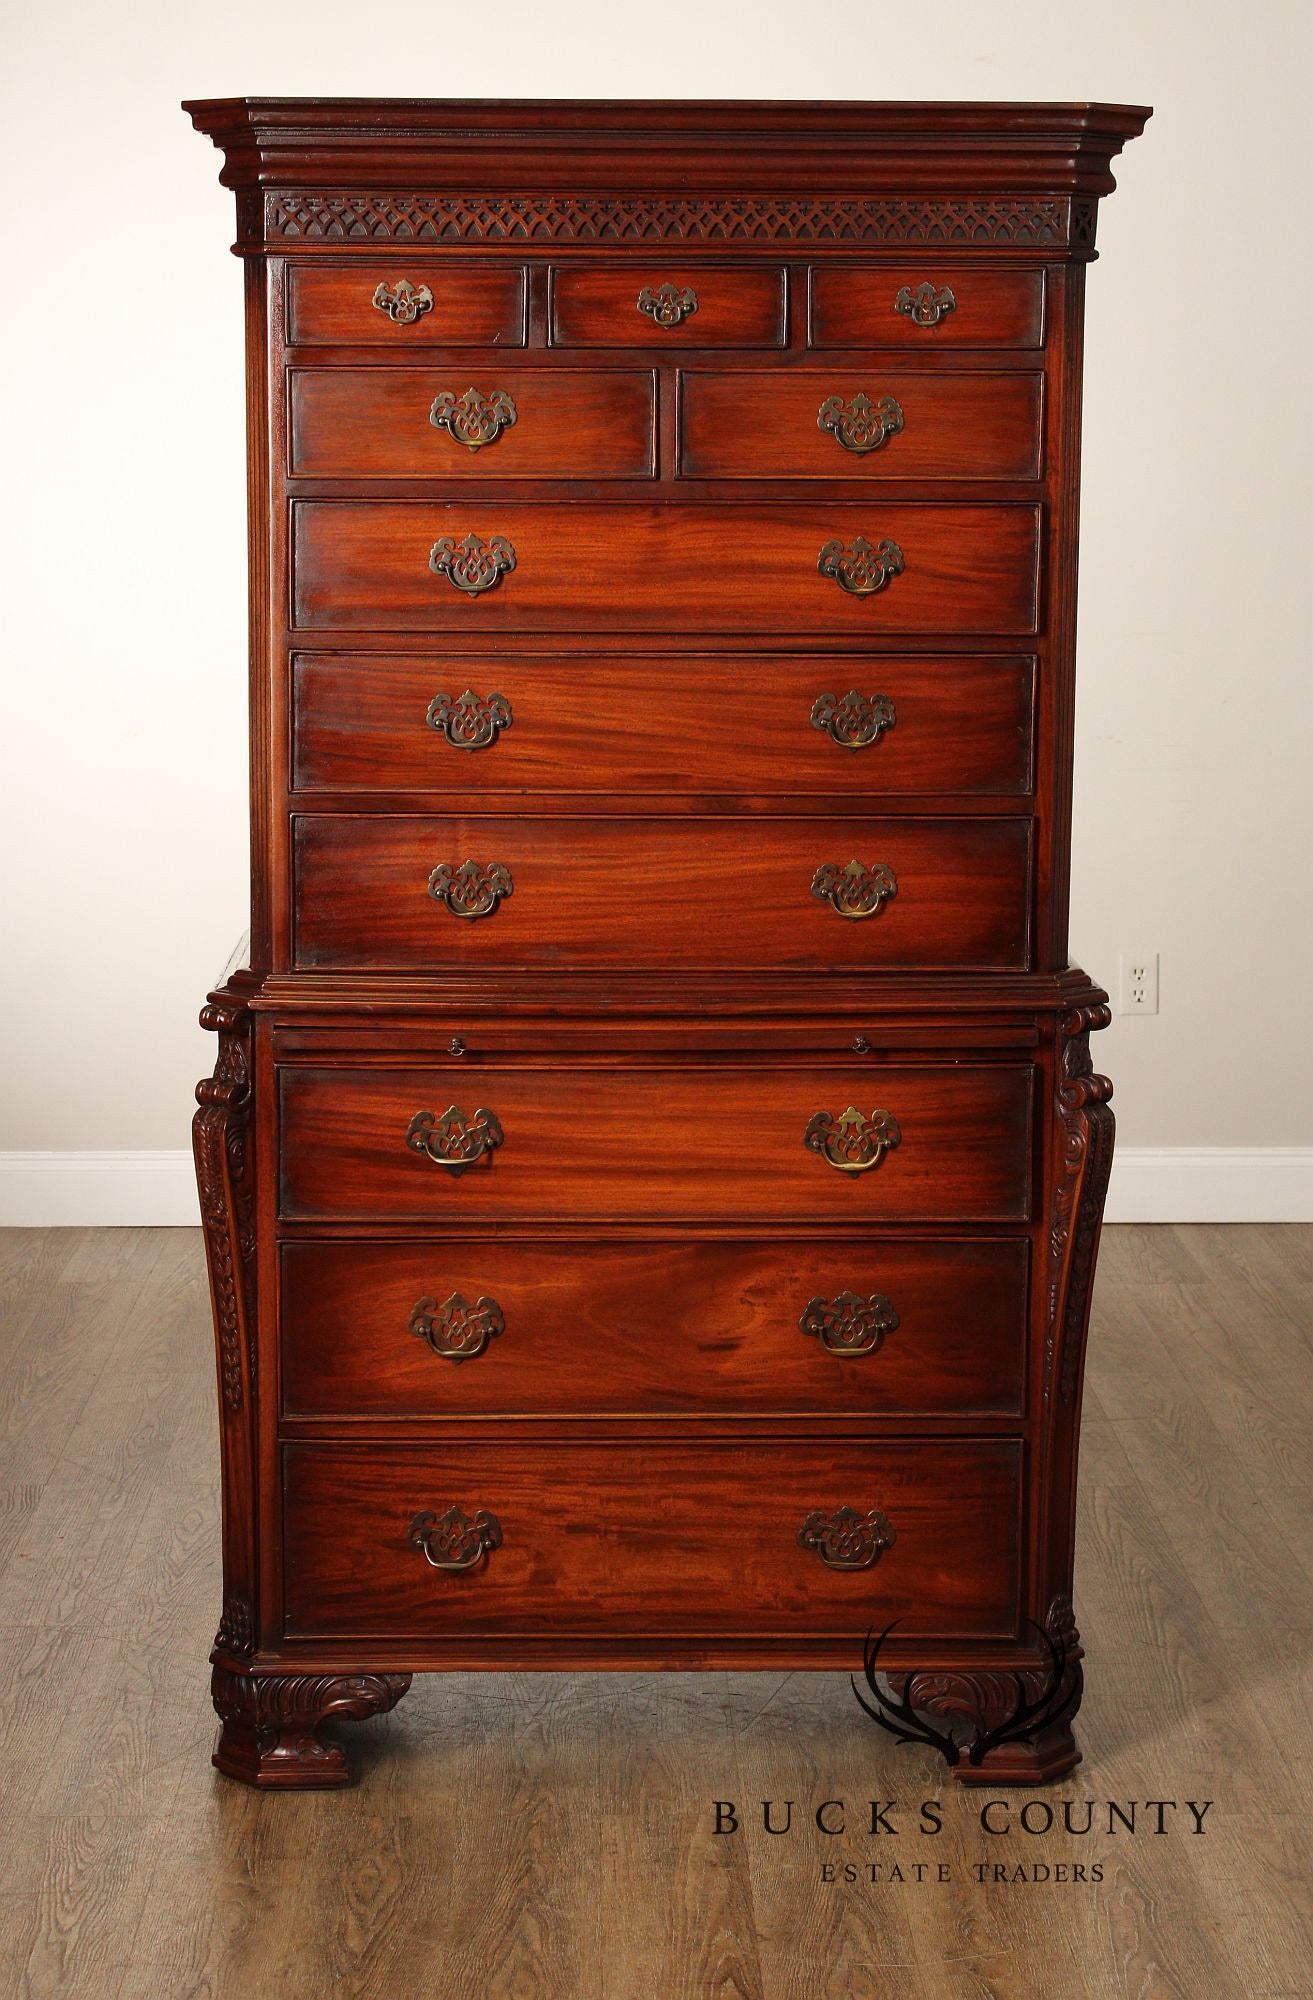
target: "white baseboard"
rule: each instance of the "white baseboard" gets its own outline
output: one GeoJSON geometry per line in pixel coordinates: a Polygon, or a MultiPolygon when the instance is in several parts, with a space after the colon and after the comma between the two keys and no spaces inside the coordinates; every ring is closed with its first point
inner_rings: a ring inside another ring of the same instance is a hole
{"type": "Polygon", "coordinates": [[[199,1226],[199,1207],[190,1149],[127,1151],[0,1151],[0,1226],[49,1227],[76,1226],[199,1226]]]}
{"type": "Polygon", "coordinates": [[[1168,1223],[1289,1222],[1313,1221],[1313,1147],[1126,1147],[1116,1150],[1105,1218],[1110,1222],[1168,1223]]]}
{"type": "MultiPolygon", "coordinates": [[[[1109,1222],[1313,1222],[1313,1147],[1122,1147],[1116,1153],[1106,1214],[1109,1222]]],[[[190,1151],[149,1151],[0,1151],[0,1226],[198,1226],[199,1217],[190,1151]]]]}

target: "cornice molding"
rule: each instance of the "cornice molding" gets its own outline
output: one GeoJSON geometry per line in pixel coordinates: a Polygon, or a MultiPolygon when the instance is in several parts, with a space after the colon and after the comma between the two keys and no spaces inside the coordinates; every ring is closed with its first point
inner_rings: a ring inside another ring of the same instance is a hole
{"type": "Polygon", "coordinates": [[[237,192],[241,248],[407,241],[456,243],[936,245],[1091,255],[1097,199],[1115,186],[1109,162],[1143,127],[1149,111],[1131,106],[1025,104],[591,103],[234,99],[185,104],[194,122],[226,155],[221,180],[237,192]]]}

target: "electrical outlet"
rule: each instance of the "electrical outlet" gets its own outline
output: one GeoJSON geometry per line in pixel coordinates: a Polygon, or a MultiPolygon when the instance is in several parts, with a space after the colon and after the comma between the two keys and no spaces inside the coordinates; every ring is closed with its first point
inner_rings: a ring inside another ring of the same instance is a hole
{"type": "Polygon", "coordinates": [[[1157,953],[1121,954],[1120,961],[1120,1013],[1125,1014],[1157,1015],[1159,1009],[1159,958],[1157,953]]]}

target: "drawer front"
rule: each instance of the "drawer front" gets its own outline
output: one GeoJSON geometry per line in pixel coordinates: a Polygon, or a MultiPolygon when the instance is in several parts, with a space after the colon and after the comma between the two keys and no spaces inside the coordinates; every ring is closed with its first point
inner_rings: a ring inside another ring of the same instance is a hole
{"type": "Polygon", "coordinates": [[[552,341],[555,346],[667,348],[778,347],[785,338],[784,270],[777,267],[746,268],[615,263],[606,266],[559,269],[552,273],[552,341]]]}
{"type": "Polygon", "coordinates": [[[580,505],[481,501],[447,504],[304,501],[294,504],[294,622],[302,628],[454,631],[476,640],[498,631],[654,630],[828,634],[859,638],[905,633],[1031,633],[1037,625],[1039,508],[1025,505],[818,505],[808,507],[580,505]]]}
{"type": "Polygon", "coordinates": [[[876,797],[933,793],[1027,795],[1031,786],[1035,664],[1028,658],[753,655],[751,661],[685,654],[660,656],[527,656],[300,654],[293,661],[293,766],[297,789],[477,791],[495,801],[498,794],[602,792],[687,795],[698,791],[876,797]]]}
{"type": "Polygon", "coordinates": [[[1029,1213],[1033,1071],[1026,1065],[881,1065],[857,1062],[791,1066],[677,1062],[651,1067],[524,1066],[456,1061],[444,1069],[363,1069],[287,1066],[281,1071],[281,1213],[286,1221],[355,1217],[361,1220],[702,1220],[794,1217],[808,1222],[1025,1221],[1029,1213]]]}
{"type": "Polygon", "coordinates": [[[300,815],[295,822],[296,960],[301,967],[509,968],[706,967],[812,968],[1025,967],[1028,943],[1030,824],[1029,819],[622,819],[513,816],[358,816],[300,815]]]}
{"type": "Polygon", "coordinates": [[[427,345],[523,347],[526,335],[526,289],[523,269],[505,265],[478,267],[408,256],[404,251],[386,262],[342,262],[331,266],[293,265],[288,272],[287,340],[289,344],[378,344],[403,351],[427,345]]]}
{"type": "Polygon", "coordinates": [[[388,368],[294,370],[289,377],[290,471],[293,476],[470,479],[573,476],[651,477],[655,469],[655,376],[650,372],[508,369],[495,353],[451,369],[408,370],[388,368]]]}
{"type": "Polygon", "coordinates": [[[839,1416],[1020,1415],[1026,1314],[1027,1243],[1023,1240],[682,1242],[480,1242],[464,1238],[423,1243],[300,1242],[284,1244],[281,1255],[282,1394],[285,1414],[324,1418],[409,1417],[825,1414],[839,1416]]]}
{"type": "Polygon", "coordinates": [[[842,367],[788,371],[685,372],[681,379],[680,471],[690,477],[886,480],[935,478],[1026,479],[1037,477],[1041,466],[1043,376],[1017,373],[913,373],[872,364],[844,363],[842,367]]]}
{"type": "Polygon", "coordinates": [[[893,347],[930,351],[936,348],[1039,348],[1044,339],[1044,274],[1040,271],[943,264],[929,259],[921,265],[896,267],[814,266],[810,279],[810,344],[816,348],[893,347]]]}
{"type": "Polygon", "coordinates": [[[963,1444],[682,1441],[628,1446],[578,1441],[407,1447],[287,1446],[284,1452],[284,1586],[288,1637],[556,1634],[658,1635],[681,1640],[737,1633],[850,1637],[857,1666],[867,1630],[900,1619],[899,1634],[1014,1637],[1020,1573],[1021,1445],[1011,1441],[963,1444]],[[859,1515],[851,1550],[867,1567],[832,1568],[814,1547],[842,1507],[859,1515]],[[436,1567],[475,1556],[472,1568],[436,1567]]]}

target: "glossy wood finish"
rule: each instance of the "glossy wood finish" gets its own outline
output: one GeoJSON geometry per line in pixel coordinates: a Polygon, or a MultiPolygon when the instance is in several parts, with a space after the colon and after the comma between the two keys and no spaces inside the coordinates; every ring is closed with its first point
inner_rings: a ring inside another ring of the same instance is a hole
{"type": "Polygon", "coordinates": [[[923,506],[873,498],[865,503],[659,507],[471,501],[446,504],[298,501],[293,510],[293,622],[302,631],[379,629],[445,632],[476,640],[496,632],[581,631],[732,632],[745,635],[832,634],[849,640],[931,632],[1029,634],[1038,623],[1039,512],[1034,506],[923,506]],[[430,549],[444,535],[458,543],[473,532],[483,541],[505,536],[515,551],[516,567],[478,597],[469,597],[429,570],[430,549]],[[818,556],[833,539],[849,545],[859,536],[874,544],[891,537],[903,553],[906,568],[874,596],[856,597],[818,571],[818,556]]]}
{"type": "Polygon", "coordinates": [[[747,1242],[451,1240],[387,1242],[315,1240],[282,1244],[280,1266],[283,1338],[283,1415],[343,1422],[381,1417],[442,1421],[479,1416],[762,1416],[792,1413],[862,1418],[1020,1415],[1028,1248],[1024,1238],[897,1239],[886,1235],[833,1242],[782,1236],[747,1242]],[[439,1306],[458,1293],[470,1305],[493,1296],[506,1325],[478,1354],[458,1361],[441,1356],[410,1325],[419,1301],[439,1306]],[[835,1352],[799,1325],[813,1299],[837,1297],[886,1298],[898,1321],[865,1352],[835,1352]]]}
{"type": "Polygon", "coordinates": [[[1016,372],[917,373],[882,358],[853,360],[846,357],[836,365],[780,372],[685,369],[680,376],[680,471],[689,477],[850,480],[875,483],[922,479],[1030,479],[1039,475],[1042,446],[1042,375],[1016,372]],[[842,445],[834,428],[822,430],[818,418],[828,400],[836,396],[845,409],[858,394],[877,406],[887,397],[898,407],[885,442],[859,453],[842,445]]]}
{"type": "Polygon", "coordinates": [[[526,288],[523,270],[507,264],[455,265],[410,247],[398,247],[373,259],[344,266],[335,263],[298,265],[287,273],[287,331],[289,344],[369,344],[405,352],[428,345],[520,347],[526,338],[526,288]],[[431,293],[434,304],[407,324],[397,322],[373,303],[379,285],[393,287],[400,278],[431,293]]]}
{"type": "Polygon", "coordinates": [[[625,1070],[558,1063],[548,1070],[489,1063],[454,1074],[422,1070],[284,1069],[281,1074],[282,1218],[430,1220],[787,1218],[817,1223],[909,1221],[1020,1221],[1029,1216],[1032,1077],[1026,1066],[897,1067],[872,1064],[737,1068],[714,1064],[625,1070]],[[870,1171],[853,1174],[836,1169],[803,1145],[808,1122],[820,1110],[840,1116],[851,1103],[868,1116],[877,1106],[895,1115],[902,1143],[870,1171]],[[505,1142],[458,1178],[406,1146],[406,1132],[416,1112],[443,1114],[454,1101],[469,1118],[480,1105],[497,1115],[505,1142]]]}
{"type": "Polygon", "coordinates": [[[590,792],[689,799],[721,792],[728,774],[746,795],[873,801],[928,794],[1026,798],[1032,786],[1034,662],[1020,657],[752,654],[747,660],[686,652],[650,656],[433,653],[297,653],[292,660],[292,779],[297,790],[467,792],[489,800],[530,791],[568,798],[590,792]],[[477,750],[455,747],[426,718],[436,695],[458,702],[468,688],[481,704],[501,693],[513,721],[477,750]],[[840,704],[853,689],[866,700],[880,695],[893,705],[893,725],[865,724],[870,741],[852,748],[812,719],[816,704],[828,696],[840,704]]]}
{"type": "MultiPolygon", "coordinates": [[[[415,1671],[477,1666],[855,1666],[853,1598],[783,1518],[786,1496],[836,1508],[875,1475],[905,1514],[867,1589],[906,1613],[889,1658],[934,1712],[982,1723],[1061,1639],[1073,1697],[1081,1671],[1072,1572],[1080,1382],[1114,1119],[1088,1049],[1105,997],[1067,958],[1083,285],[1112,159],[1148,114],[1126,106],[576,105],[229,99],[189,109],[224,149],[246,279],[251,608],[252,961],[217,987],[203,1016],[219,1047],[193,1126],[217,1348],[224,1585],[212,1658],[218,1768],[254,1787],[342,1784],[333,1720],[387,1714],[415,1671]],[[877,1256],[907,1309],[864,1363],[823,1353],[789,1292],[877,1256]],[[448,1472],[513,1529],[474,1577],[430,1571],[395,1509],[440,1504],[448,1472]],[[485,1354],[455,1363],[413,1333],[420,1255],[497,1304],[485,1354]],[[848,922],[811,893],[817,866],[892,865],[881,916],[848,922]],[[434,395],[503,395],[501,436],[470,452],[430,424],[434,395]],[[838,1119],[899,1142],[861,1175],[834,1167],[838,1119]],[[456,1178],[434,1126],[449,1110],[497,1145],[456,1178]],[[898,401],[875,451],[848,450],[817,422],[824,397],[849,444],[876,443],[861,395],[898,401]],[[469,869],[488,915],[458,918],[442,864],[469,869]]],[[[1079,1758],[1068,1719],[957,1774],[991,1786],[1051,1781],[1079,1758]]]]}
{"type": "Polygon", "coordinates": [[[913,265],[813,266],[809,294],[809,340],[816,348],[897,347],[928,353],[940,348],[1035,349],[1043,344],[1045,276],[1034,269],[999,269],[956,263],[932,252],[913,265]],[[909,313],[898,311],[895,301],[905,286],[914,293],[924,283],[951,291],[956,304],[929,327],[918,323],[909,313]]]}
{"type": "Polygon", "coordinates": [[[651,372],[606,370],[582,372],[507,367],[501,355],[481,354],[459,369],[298,369],[291,373],[289,387],[289,474],[298,477],[428,478],[443,481],[587,476],[648,478],[655,470],[655,380],[651,372]],[[513,401],[516,419],[494,441],[472,449],[429,420],[436,397],[445,392],[459,399],[473,386],[486,397],[501,391],[513,401]]]}
{"type": "Polygon", "coordinates": [[[388,1449],[290,1445],[283,1450],[288,1638],[351,1637],[379,1643],[414,1634],[448,1643],[546,1631],[658,1637],[675,1646],[727,1631],[844,1637],[859,1649],[866,1630],[897,1618],[918,1635],[1012,1638],[1020,1553],[1021,1449],[1014,1443],[862,1444],[832,1437],[819,1446],[763,1441],[648,1443],[640,1455],[622,1455],[588,1442],[517,1443],[516,1449],[466,1442],[388,1449]],[[468,1574],[436,1572],[405,1538],[415,1513],[456,1502],[468,1516],[486,1508],[501,1525],[503,1544],[468,1574]],[[833,1570],[796,1540],[809,1513],[845,1506],[884,1512],[897,1539],[868,1570],[833,1570]]]}
{"type": "Polygon", "coordinates": [[[1313,1374],[1306,1363],[1313,1227],[1209,1226],[1105,1231],[1086,1389],[1080,1500],[1081,1600],[1091,1660],[1079,1725],[1086,1759],[1049,1798],[1100,1828],[1091,1837],[1027,1834],[1043,1810],[1025,1794],[955,1795],[933,1751],[887,1743],[860,1716],[848,1687],[851,1645],[828,1673],[457,1672],[417,1681],[394,1712],[336,1731],[363,1771],[357,1789],[301,1803],[210,1780],[198,1654],[213,1624],[218,1551],[203,1261],[194,1229],[0,1231],[6,1338],[0,1350],[0,1407],[13,1477],[0,1547],[0,1711],[9,1838],[0,1915],[0,1966],[13,1993],[57,1985],[61,2000],[248,2000],[531,1992],[539,1999],[832,2000],[853,1985],[907,2000],[962,2000],[964,1982],[1019,2000],[1060,1993],[1098,2000],[1148,1993],[1273,2000],[1313,1955],[1304,1762],[1293,1756],[1290,1637],[1313,1624],[1313,1556],[1307,1541],[1313,1374]],[[888,1880],[817,1888],[823,1851],[883,1847],[904,1863],[934,1851],[923,1882],[888,1880]],[[896,1841],[869,1841],[867,1800],[942,1798],[943,1833],[922,1842],[905,1810],[896,1841]],[[1144,1792],[1215,1799],[1203,1835],[1153,1832],[1144,1792]],[[1039,1860],[1088,1863],[1089,1846],[1111,1861],[1102,1884],[1029,1880],[1039,1860]],[[825,1840],[809,1816],[832,1793],[848,1798],[848,1836],[825,1840]],[[1137,1836],[1103,1835],[1108,1798],[1140,1801],[1137,1836]],[[760,1800],[794,1798],[792,1836],[765,1835],[760,1800]],[[711,1798],[738,1800],[743,1833],[715,1837],[711,1798]],[[994,1825],[984,1857],[979,1807],[995,1795],[994,1825]],[[1010,1879],[976,1881],[982,1857],[1010,1879]]]}
{"type": "Polygon", "coordinates": [[[653,262],[624,260],[593,267],[567,267],[554,270],[551,277],[551,343],[557,347],[740,348],[781,346],[785,327],[785,273],[780,267],[712,266],[699,260],[653,262]],[[660,294],[667,285],[681,297],[691,290],[697,305],[675,324],[663,324],[638,305],[642,293],[660,294]]]}
{"type": "Polygon", "coordinates": [[[296,821],[297,964],[304,967],[572,966],[813,968],[1026,965],[1030,827],[1024,819],[700,819],[691,827],[680,821],[535,818],[525,814],[513,818],[304,815],[296,821]],[[443,862],[458,868],[470,857],[507,868],[514,888],[486,917],[456,916],[427,890],[431,875],[443,862]],[[897,890],[869,917],[847,917],[815,893],[816,872],[829,863],[843,869],[854,859],[893,870],[897,890]]]}

